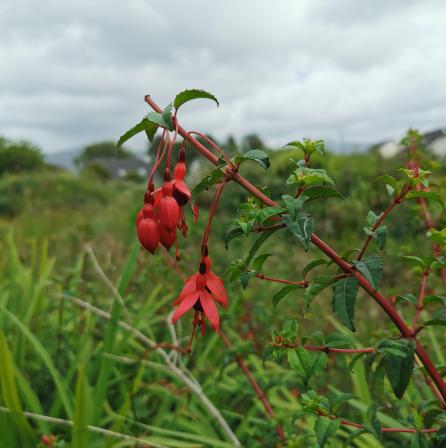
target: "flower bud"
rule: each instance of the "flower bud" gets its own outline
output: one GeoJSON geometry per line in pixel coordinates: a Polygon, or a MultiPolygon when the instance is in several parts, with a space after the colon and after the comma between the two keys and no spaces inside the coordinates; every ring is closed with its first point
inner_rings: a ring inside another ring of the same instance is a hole
{"type": "Polygon", "coordinates": [[[162,227],[160,229],[160,241],[163,246],[168,250],[170,249],[175,242],[177,237],[176,233],[176,229],[172,230],[168,230],[162,227]]]}
{"type": "Polygon", "coordinates": [[[179,206],[176,200],[172,196],[173,190],[173,186],[172,182],[165,182],[163,186],[163,196],[158,206],[159,210],[159,218],[161,226],[168,230],[173,231],[176,227],[178,222],[179,216],[179,206]]]}
{"type": "Polygon", "coordinates": [[[137,229],[137,235],[140,242],[145,249],[149,251],[153,254],[158,246],[160,239],[160,234],[158,222],[151,218],[144,218],[140,220],[137,229]]]}

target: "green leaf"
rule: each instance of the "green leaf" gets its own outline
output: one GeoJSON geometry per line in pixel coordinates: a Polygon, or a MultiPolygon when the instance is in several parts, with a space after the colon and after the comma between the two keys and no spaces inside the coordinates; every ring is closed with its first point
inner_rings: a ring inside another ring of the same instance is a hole
{"type": "Polygon", "coordinates": [[[399,300],[404,300],[416,305],[418,301],[417,297],[415,295],[408,293],[407,294],[399,295],[396,298],[397,302],[399,300]]]}
{"type": "Polygon", "coordinates": [[[171,131],[173,131],[174,130],[172,118],[172,114],[173,106],[171,102],[163,111],[162,113],[162,117],[165,122],[168,126],[166,127],[171,131]]]}
{"type": "Polygon", "coordinates": [[[375,241],[379,249],[383,250],[386,243],[388,234],[387,226],[382,226],[375,230],[375,241]]]}
{"type": "Polygon", "coordinates": [[[327,174],[325,170],[321,169],[317,169],[305,167],[298,167],[294,172],[287,180],[286,184],[296,184],[300,186],[309,186],[329,184],[334,186],[334,182],[327,174]]]}
{"type": "Polygon", "coordinates": [[[199,183],[195,186],[192,192],[192,197],[195,198],[202,192],[219,183],[220,183],[224,176],[223,172],[220,168],[216,168],[208,175],[201,179],[199,183]]]}
{"type": "Polygon", "coordinates": [[[437,244],[445,245],[446,241],[446,228],[444,228],[440,230],[434,229],[430,229],[426,234],[427,238],[437,244]]]}
{"type": "Polygon", "coordinates": [[[401,183],[399,182],[393,177],[387,174],[377,177],[377,180],[382,183],[391,187],[394,191],[398,192],[401,187],[401,183]]]}
{"type": "Polygon", "coordinates": [[[401,399],[409,383],[414,366],[414,340],[401,340],[399,342],[402,348],[406,348],[405,357],[397,356],[387,353],[384,356],[386,374],[389,380],[395,395],[397,398],[401,399]]]}
{"type": "Polygon", "coordinates": [[[374,289],[377,290],[381,281],[383,265],[382,264],[382,258],[378,255],[374,254],[360,261],[353,262],[357,269],[369,282],[374,289]]]}
{"type": "Polygon", "coordinates": [[[163,112],[162,114],[154,111],[150,112],[146,115],[146,119],[155,124],[164,128],[168,129],[169,131],[173,131],[173,126],[170,115],[169,114],[169,109],[166,108],[163,112]]]}
{"type": "Polygon", "coordinates": [[[262,224],[268,219],[272,217],[282,213],[286,211],[286,209],[282,207],[276,206],[272,206],[270,207],[266,207],[259,209],[256,213],[257,223],[258,221],[261,225],[262,224]]]}
{"type": "Polygon", "coordinates": [[[300,347],[294,349],[288,350],[288,361],[290,365],[295,371],[305,386],[307,386],[309,381],[313,376],[317,376],[325,367],[328,359],[327,355],[323,352],[310,352],[300,347]]]}
{"type": "Polygon", "coordinates": [[[364,427],[374,435],[378,440],[382,440],[381,425],[379,420],[377,416],[378,407],[374,402],[367,410],[367,418],[370,422],[364,425],[364,427]]]}
{"type": "Polygon", "coordinates": [[[303,139],[303,142],[297,141],[292,141],[286,144],[283,148],[286,149],[298,149],[302,150],[305,154],[310,155],[316,152],[322,155],[326,154],[325,142],[322,140],[318,140],[314,141],[309,139],[303,139]]]}
{"type": "Polygon", "coordinates": [[[370,210],[367,215],[367,216],[366,220],[370,227],[374,226],[379,218],[379,216],[375,214],[372,210],[370,210]]]}
{"type": "Polygon", "coordinates": [[[307,196],[303,195],[302,195],[297,198],[294,197],[289,195],[283,195],[282,198],[286,207],[287,208],[289,213],[293,220],[295,220],[297,216],[298,212],[302,207],[304,203],[308,198],[307,196]]]}
{"type": "Polygon", "coordinates": [[[403,256],[402,258],[403,260],[419,266],[419,267],[423,268],[423,269],[427,267],[427,266],[423,258],[414,256],[403,256]]]}
{"type": "Polygon", "coordinates": [[[244,234],[244,233],[241,227],[237,226],[237,227],[230,228],[226,233],[224,239],[225,248],[228,250],[229,248],[229,244],[231,240],[240,236],[244,234]]]}
{"type": "Polygon", "coordinates": [[[253,269],[260,272],[262,269],[264,262],[271,256],[276,255],[273,253],[268,253],[257,256],[253,261],[253,269]]]}
{"type": "Polygon", "coordinates": [[[333,310],[339,318],[351,331],[355,331],[355,327],[353,322],[356,297],[358,289],[358,281],[353,277],[347,277],[336,282],[333,288],[333,293],[334,291],[332,302],[333,310]]]}
{"type": "Polygon", "coordinates": [[[297,285],[286,285],[277,292],[274,295],[272,299],[273,307],[274,308],[278,307],[277,306],[284,297],[293,291],[299,288],[301,288],[297,285]]]}
{"type": "Polygon", "coordinates": [[[308,312],[307,311],[311,303],[318,294],[324,289],[333,283],[334,281],[332,277],[323,275],[321,275],[312,279],[310,284],[305,290],[304,297],[305,301],[304,308],[304,312],[308,312]]]}
{"type": "Polygon", "coordinates": [[[322,199],[331,197],[334,198],[344,199],[341,193],[338,192],[334,187],[328,186],[315,186],[305,189],[305,194],[308,198],[308,200],[322,199]]]}
{"type": "Polygon", "coordinates": [[[159,126],[146,118],[143,118],[139,123],[122,135],[119,139],[117,143],[118,148],[122,146],[125,142],[134,136],[143,131],[145,131],[147,136],[150,141],[153,141],[154,136],[159,126]]]}
{"type": "Polygon", "coordinates": [[[247,160],[253,160],[255,161],[266,170],[270,167],[270,159],[268,155],[264,151],[257,149],[253,150],[250,150],[243,154],[237,155],[232,158],[233,163],[239,165],[243,162],[247,160]]]}
{"type": "Polygon", "coordinates": [[[340,427],[340,419],[333,420],[327,417],[318,417],[315,423],[314,428],[319,448],[323,448],[329,439],[330,438],[335,435],[335,434],[340,427]]]}
{"type": "Polygon", "coordinates": [[[216,97],[212,94],[203,90],[199,89],[189,89],[181,92],[177,94],[174,100],[173,104],[176,110],[177,110],[184,104],[192,100],[199,99],[208,99],[213,100],[219,107],[219,103],[216,97]]]}
{"type": "Polygon", "coordinates": [[[302,274],[304,278],[305,278],[310,271],[319,266],[323,265],[327,265],[329,262],[325,259],[318,259],[311,262],[303,269],[302,274]]]}
{"type": "Polygon", "coordinates": [[[446,326],[446,310],[443,306],[439,308],[435,309],[432,315],[432,319],[423,323],[424,326],[446,326]]]}
{"type": "Polygon", "coordinates": [[[419,198],[423,198],[437,202],[443,209],[444,207],[444,203],[439,194],[435,192],[429,191],[423,191],[413,190],[408,193],[407,192],[406,198],[408,199],[419,198]]]}
{"type": "Polygon", "coordinates": [[[303,213],[297,216],[296,220],[293,220],[290,215],[286,214],[282,216],[283,221],[287,227],[299,240],[304,248],[305,251],[308,251],[312,233],[314,229],[314,221],[311,215],[303,213]]]}
{"type": "Polygon", "coordinates": [[[248,266],[254,256],[261,246],[268,238],[274,234],[275,230],[266,230],[268,231],[263,231],[261,234],[256,240],[254,244],[251,248],[246,259],[245,264],[245,268],[248,266]]]}

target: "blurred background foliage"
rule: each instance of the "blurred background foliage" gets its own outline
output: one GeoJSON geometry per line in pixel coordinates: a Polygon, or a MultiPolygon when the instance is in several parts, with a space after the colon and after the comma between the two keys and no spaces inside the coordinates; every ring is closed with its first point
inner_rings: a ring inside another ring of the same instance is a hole
{"type": "MultiPolygon", "coordinates": [[[[178,342],[185,348],[191,329],[191,315],[184,316],[174,335],[167,322],[172,303],[181,288],[181,278],[160,253],[153,257],[137,244],[134,221],[145,190],[145,181],[135,174],[116,179],[87,166],[97,158],[133,158],[130,150],[118,151],[108,142],[89,145],[76,159],[81,171],[71,172],[45,163],[42,153],[31,144],[1,139],[0,146],[0,347],[1,382],[0,447],[44,447],[42,436],[56,435],[54,446],[94,447],[117,446],[216,447],[232,446],[228,436],[200,399],[165,363],[165,359],[116,323],[120,318],[162,346],[178,342]],[[110,322],[69,299],[75,297],[112,315],[110,322]],[[49,418],[23,418],[23,410],[49,418]],[[104,434],[97,431],[104,428],[114,433],[104,434]],[[124,299],[128,313],[118,298],[124,299]]],[[[360,347],[397,335],[377,305],[362,292],[358,298],[356,316],[358,331],[353,334],[342,328],[332,314],[328,292],[317,297],[306,316],[302,315],[303,292],[298,290],[286,297],[274,311],[271,299],[280,286],[252,278],[246,290],[237,283],[228,285],[230,308],[222,313],[222,327],[234,346],[230,351],[212,331],[197,339],[191,356],[165,347],[166,354],[187,377],[197,382],[245,447],[272,447],[279,443],[274,427],[233,356],[241,355],[270,400],[278,421],[286,428],[290,447],[318,446],[313,432],[314,418],[306,416],[299,417],[298,383],[287,363],[261,359],[271,340],[271,331],[291,318],[300,320],[304,333],[337,331],[352,337],[360,347]]],[[[384,186],[376,182],[376,177],[404,165],[406,156],[403,152],[386,159],[374,150],[359,153],[333,154],[315,159],[311,166],[325,168],[345,200],[331,199],[310,204],[318,234],[341,253],[359,247],[365,236],[363,229],[368,211],[381,212],[390,201],[384,186]]],[[[361,423],[366,420],[366,408],[375,400],[380,406],[379,417],[383,425],[398,426],[410,416],[426,425],[418,409],[433,396],[417,372],[403,400],[395,401],[388,383],[380,391],[369,387],[362,359],[349,369],[350,357],[329,357],[328,367],[317,379],[315,390],[322,395],[339,392],[353,393],[355,397],[341,407],[341,416],[361,423]]],[[[402,255],[431,253],[431,243],[426,240],[424,223],[415,201],[399,206],[388,221],[389,239],[385,252],[383,291],[387,296],[418,292],[419,277],[400,261],[402,255]]],[[[242,237],[224,248],[224,236],[246,195],[237,185],[228,184],[220,203],[209,244],[215,272],[221,276],[232,260],[244,256],[254,239],[242,237]]],[[[313,248],[306,254],[296,240],[280,232],[265,244],[261,251],[276,253],[264,265],[265,274],[299,281],[304,266],[321,255],[313,248]]],[[[293,191],[284,183],[301,153],[270,148],[271,168],[267,174],[256,164],[243,164],[240,172],[257,186],[268,185],[273,198],[293,191]]],[[[190,230],[187,240],[180,239],[181,267],[188,276],[196,270],[200,254],[200,241],[212,192],[201,194],[199,223],[193,226],[191,210],[186,211],[190,230]]],[[[414,446],[414,436],[387,434],[381,443],[366,433],[347,443],[351,428],[342,428],[326,446],[388,447],[414,446]]],[[[446,365],[444,349],[445,330],[440,327],[420,335],[438,365],[446,365]]],[[[423,154],[423,169],[433,169],[432,183],[444,192],[446,163],[430,154],[423,154]]],[[[189,174],[186,180],[191,187],[212,168],[188,149],[189,174]]],[[[230,138],[220,144],[231,154],[265,146],[257,135],[249,135],[239,143],[230,138]]],[[[409,320],[414,312],[405,302],[397,305],[409,320]]],[[[434,277],[429,287],[440,289],[440,280],[434,277]]],[[[433,204],[431,211],[437,218],[442,211],[433,204]]]]}

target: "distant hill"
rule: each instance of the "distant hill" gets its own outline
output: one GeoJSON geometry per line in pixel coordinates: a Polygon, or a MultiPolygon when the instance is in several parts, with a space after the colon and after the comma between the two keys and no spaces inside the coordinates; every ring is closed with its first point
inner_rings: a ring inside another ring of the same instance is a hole
{"type": "MultiPolygon", "coordinates": [[[[83,148],[74,149],[68,150],[52,153],[45,153],[45,159],[47,163],[58,166],[71,171],[75,171],[76,169],[74,162],[77,156],[79,156],[83,148]]],[[[143,157],[145,153],[144,151],[133,151],[137,157],[143,157]]]]}

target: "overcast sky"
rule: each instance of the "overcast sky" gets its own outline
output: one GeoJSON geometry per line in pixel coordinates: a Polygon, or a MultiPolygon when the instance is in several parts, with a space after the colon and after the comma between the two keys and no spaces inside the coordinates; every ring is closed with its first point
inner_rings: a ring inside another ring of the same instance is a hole
{"type": "MultiPolygon", "coordinates": [[[[446,1],[376,0],[270,0],[125,0],[1,0],[0,5],[0,133],[11,138],[25,138],[38,143],[46,153],[76,148],[95,140],[114,139],[143,116],[147,109],[142,97],[148,93],[163,106],[170,102],[176,93],[186,88],[202,88],[215,94],[220,99],[220,108],[203,100],[183,108],[179,120],[188,128],[209,132],[221,139],[230,133],[237,137],[256,131],[271,144],[284,144],[290,139],[305,137],[320,138],[336,142],[374,142],[390,137],[398,137],[409,125],[428,130],[446,126],[446,1]]],[[[133,147],[142,147],[142,139],[135,139],[133,147]]]]}

